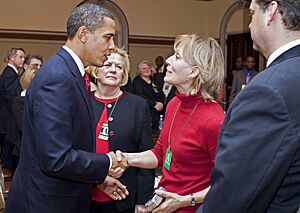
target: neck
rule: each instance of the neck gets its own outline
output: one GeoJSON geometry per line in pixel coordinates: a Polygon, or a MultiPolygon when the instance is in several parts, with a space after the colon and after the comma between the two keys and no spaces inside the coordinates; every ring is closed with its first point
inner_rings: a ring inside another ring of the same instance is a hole
{"type": "Polygon", "coordinates": [[[185,83],[187,84],[177,85],[176,87],[179,93],[182,94],[188,94],[188,92],[191,87],[192,83],[185,83]]]}
{"type": "Polygon", "coordinates": [[[112,99],[118,97],[121,93],[122,95],[122,92],[118,86],[117,88],[105,87],[97,86],[97,90],[95,92],[95,96],[102,99],[112,99]]]}
{"type": "Polygon", "coordinates": [[[150,77],[148,76],[142,76],[140,77],[148,83],[152,82],[151,81],[150,77]]]}

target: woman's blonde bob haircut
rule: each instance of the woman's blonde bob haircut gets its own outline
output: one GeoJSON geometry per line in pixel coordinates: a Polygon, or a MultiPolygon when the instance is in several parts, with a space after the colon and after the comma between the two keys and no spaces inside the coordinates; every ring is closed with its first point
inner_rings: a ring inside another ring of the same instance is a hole
{"type": "Polygon", "coordinates": [[[203,99],[206,100],[216,101],[219,97],[224,77],[224,59],[222,51],[220,46],[216,40],[212,38],[204,38],[199,36],[195,34],[177,35],[174,46],[174,50],[181,55],[184,61],[193,66],[199,70],[199,74],[195,77],[190,89],[189,88],[188,94],[193,95],[200,93],[203,99]]]}
{"type": "MultiPolygon", "coordinates": [[[[124,68],[122,76],[121,86],[123,86],[127,84],[128,80],[129,73],[130,67],[129,55],[127,53],[124,49],[115,48],[112,52],[111,54],[117,54],[123,58],[124,60],[124,68]]],[[[93,66],[89,66],[87,69],[87,72],[91,74],[95,79],[96,79],[100,78],[97,76],[99,68],[93,66]]]]}
{"type": "Polygon", "coordinates": [[[25,70],[23,74],[20,78],[20,83],[23,89],[23,90],[27,90],[29,86],[30,83],[35,75],[37,71],[37,68],[27,68],[29,69],[25,70]]]}

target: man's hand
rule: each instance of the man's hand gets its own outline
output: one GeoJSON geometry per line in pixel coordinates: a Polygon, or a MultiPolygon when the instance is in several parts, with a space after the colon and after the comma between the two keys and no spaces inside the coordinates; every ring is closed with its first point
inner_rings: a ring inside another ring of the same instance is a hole
{"type": "Polygon", "coordinates": [[[103,183],[98,185],[97,187],[111,198],[114,200],[121,200],[126,198],[129,194],[128,189],[127,191],[126,186],[116,179],[109,176],[108,175],[103,183]]]}
{"type": "Polygon", "coordinates": [[[112,168],[110,169],[115,169],[119,167],[125,171],[129,166],[128,165],[127,159],[122,155],[117,155],[113,152],[112,151],[107,154],[111,157],[112,161],[112,168]]]}

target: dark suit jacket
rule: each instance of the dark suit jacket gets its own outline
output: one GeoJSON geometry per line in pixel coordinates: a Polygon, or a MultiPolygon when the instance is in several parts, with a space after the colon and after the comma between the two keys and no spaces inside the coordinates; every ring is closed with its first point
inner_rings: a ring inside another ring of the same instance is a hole
{"type": "Polygon", "coordinates": [[[20,95],[15,97],[14,97],[12,101],[12,114],[14,119],[13,120],[15,124],[15,138],[13,141],[14,147],[13,151],[13,155],[18,156],[19,156],[20,152],[21,144],[22,133],[23,125],[23,121],[24,105],[25,97],[20,95]]]}
{"type": "Polygon", "coordinates": [[[23,136],[21,148],[20,161],[14,176],[7,202],[6,213],[28,212],[59,213],[69,212],[76,213],[88,212],[90,201],[91,183],[102,182],[105,178],[108,172],[109,164],[109,159],[107,155],[101,155],[94,153],[95,149],[95,129],[93,112],[90,99],[87,93],[84,81],[76,64],[72,57],[62,48],[58,53],[49,59],[42,67],[32,81],[26,94],[24,114],[23,136]]]}
{"type": "Polygon", "coordinates": [[[3,120],[4,121],[0,123],[0,133],[6,133],[8,126],[9,128],[8,123],[9,123],[12,117],[11,111],[12,107],[12,99],[16,96],[21,94],[22,88],[19,82],[19,76],[12,67],[8,66],[6,66],[0,78],[0,91],[1,101],[0,116],[3,120]]]}
{"type": "MultiPolygon", "coordinates": [[[[119,150],[126,152],[141,152],[153,148],[152,133],[149,110],[147,102],[142,98],[133,94],[125,92],[121,98],[119,99],[111,116],[113,120],[109,122],[109,130],[110,134],[109,139],[110,150],[114,151],[119,150]]],[[[150,197],[153,192],[154,182],[154,170],[143,169],[139,169],[135,167],[129,167],[124,173],[119,180],[125,185],[126,185],[130,195],[126,199],[117,202],[117,206],[120,211],[134,207],[135,204],[140,204],[144,205],[145,203],[150,197]]],[[[95,126],[96,126],[103,110],[104,105],[92,97],[92,103],[95,114],[95,126]]],[[[109,115],[111,112],[112,108],[107,108],[109,115]]]]}
{"type": "Polygon", "coordinates": [[[300,86],[300,44],[282,54],[264,71],[256,76],[241,92],[233,102],[228,111],[219,136],[219,142],[216,156],[215,167],[212,173],[211,181],[212,187],[204,200],[203,213],[210,213],[283,213],[289,213],[296,212],[300,203],[300,107],[300,100],[299,96],[300,86]]]}
{"type": "Polygon", "coordinates": [[[152,83],[150,85],[139,76],[136,76],[133,81],[133,85],[134,93],[144,98],[148,103],[150,110],[151,117],[152,121],[152,126],[157,127],[158,127],[159,118],[160,112],[157,111],[154,107],[156,104],[156,102],[164,102],[164,95],[161,89],[154,83],[153,79],[151,79],[152,83]]]}
{"type": "MultiPolygon", "coordinates": [[[[242,85],[246,85],[246,78],[242,70],[238,70],[240,71],[235,71],[231,74],[233,74],[233,79],[231,89],[229,100],[229,104],[231,104],[234,99],[239,93],[242,89],[242,85]]],[[[257,72],[255,70],[252,76],[251,75],[250,82],[257,74],[257,72]]]]}

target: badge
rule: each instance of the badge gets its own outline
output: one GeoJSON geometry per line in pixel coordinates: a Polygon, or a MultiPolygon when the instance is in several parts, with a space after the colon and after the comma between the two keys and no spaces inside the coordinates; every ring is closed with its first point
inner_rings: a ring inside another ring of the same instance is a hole
{"type": "Polygon", "coordinates": [[[104,140],[108,140],[109,138],[109,130],[108,125],[107,123],[103,123],[103,124],[100,131],[98,138],[104,140]]]}
{"type": "Polygon", "coordinates": [[[168,148],[166,151],[165,162],[164,163],[164,167],[168,170],[170,170],[170,166],[172,157],[172,153],[170,149],[168,148]]]}

